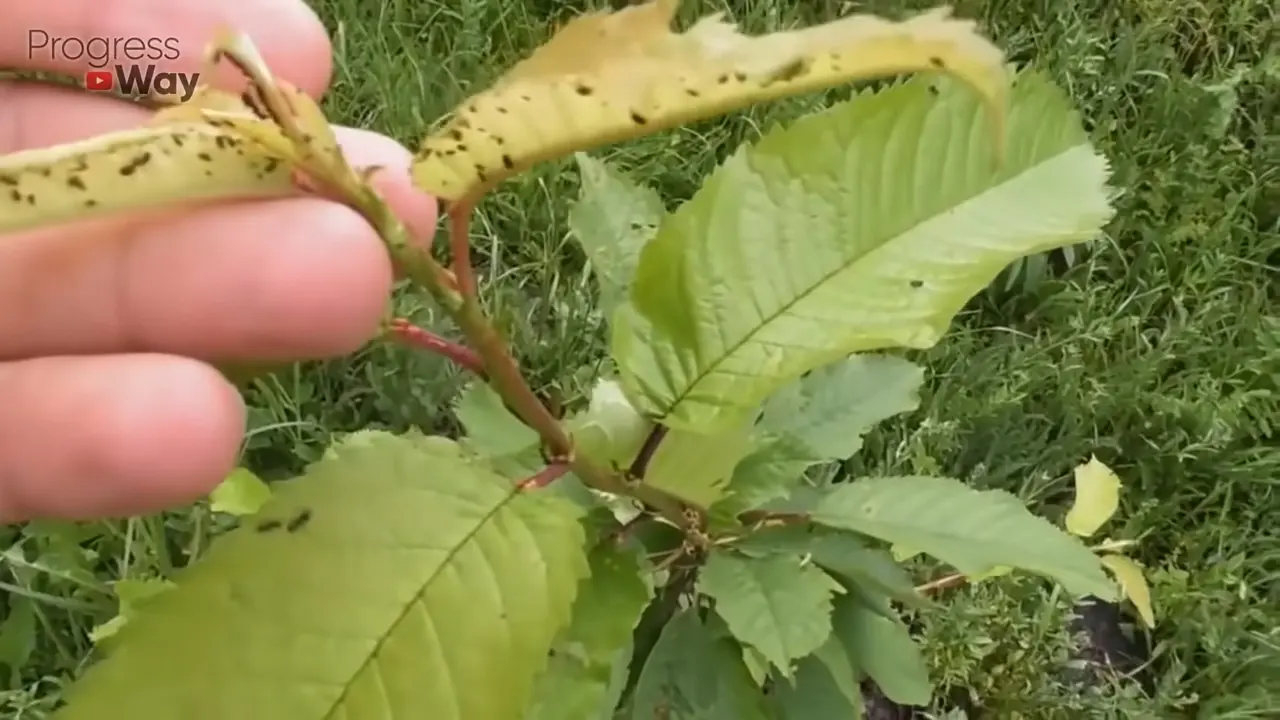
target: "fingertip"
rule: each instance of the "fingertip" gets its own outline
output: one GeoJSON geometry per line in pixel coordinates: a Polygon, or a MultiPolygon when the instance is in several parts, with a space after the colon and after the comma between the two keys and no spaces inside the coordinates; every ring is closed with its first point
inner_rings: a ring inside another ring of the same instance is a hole
{"type": "Polygon", "coordinates": [[[435,198],[424,193],[415,186],[406,171],[383,167],[373,174],[371,183],[395,214],[406,226],[413,241],[420,246],[429,246],[437,227],[439,213],[438,204],[435,198]]]}
{"type": "Polygon", "coordinates": [[[375,337],[385,312],[393,281],[390,258],[377,233],[361,215],[345,206],[313,198],[289,201],[300,208],[310,208],[305,222],[317,231],[303,236],[291,237],[277,247],[271,276],[261,279],[274,285],[276,298],[272,304],[279,316],[275,333],[290,340],[280,346],[293,359],[328,357],[354,352],[375,337]],[[285,254],[290,245],[295,252],[285,254]]]}
{"type": "Polygon", "coordinates": [[[207,493],[234,467],[245,425],[245,408],[237,391],[212,367],[191,359],[164,355],[123,355],[92,357],[51,357],[0,365],[0,389],[7,398],[0,417],[0,521],[46,518],[77,520],[145,514],[194,501],[207,493]]]}
{"type": "Polygon", "coordinates": [[[341,127],[336,129],[339,143],[351,164],[358,168],[376,168],[370,179],[374,187],[400,220],[405,223],[413,238],[421,242],[429,242],[436,229],[439,212],[438,200],[415,187],[410,176],[413,154],[401,144],[385,135],[357,128],[341,127]]]}
{"type": "Polygon", "coordinates": [[[274,42],[260,46],[270,68],[297,88],[313,98],[323,97],[332,79],[333,67],[332,45],[328,32],[321,19],[309,3],[289,3],[289,10],[304,13],[297,21],[298,31],[288,39],[288,50],[280,50],[277,57],[274,42]]]}
{"type": "Polygon", "coordinates": [[[334,129],[339,146],[352,164],[358,166],[386,166],[407,169],[413,159],[410,151],[397,141],[383,134],[359,128],[339,126],[334,129]]]}
{"type": "Polygon", "coordinates": [[[104,403],[102,426],[112,442],[103,442],[104,453],[100,461],[105,477],[129,478],[141,497],[153,498],[152,510],[192,501],[208,493],[234,466],[245,431],[246,411],[241,395],[219,371],[207,364],[193,359],[166,355],[120,356],[117,381],[113,385],[114,403],[104,403]]]}

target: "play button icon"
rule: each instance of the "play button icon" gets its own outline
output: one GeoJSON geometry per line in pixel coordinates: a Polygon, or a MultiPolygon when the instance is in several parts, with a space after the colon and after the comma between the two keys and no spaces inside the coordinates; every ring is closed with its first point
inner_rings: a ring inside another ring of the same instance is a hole
{"type": "Polygon", "coordinates": [[[106,70],[90,70],[85,73],[84,80],[85,88],[90,91],[109,91],[113,89],[114,85],[114,74],[106,70]]]}

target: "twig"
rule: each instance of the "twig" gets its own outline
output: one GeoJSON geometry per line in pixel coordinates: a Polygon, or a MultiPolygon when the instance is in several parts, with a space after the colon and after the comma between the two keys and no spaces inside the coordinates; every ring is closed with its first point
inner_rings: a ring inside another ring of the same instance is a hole
{"type": "Polygon", "coordinates": [[[343,198],[353,205],[377,230],[389,252],[398,277],[405,277],[418,286],[427,289],[437,303],[448,312],[453,313],[463,304],[454,276],[430,254],[430,242],[418,244],[410,241],[409,231],[372,187],[366,183],[345,193],[343,198]]]}
{"type": "MultiPolygon", "coordinates": [[[[453,204],[447,211],[450,245],[453,250],[455,271],[450,273],[432,257],[429,244],[411,243],[408,231],[368,181],[370,176],[353,171],[349,166],[327,162],[317,169],[336,197],[356,209],[378,230],[400,274],[429,290],[439,305],[454,318],[480,360],[486,377],[521,421],[539,433],[555,457],[562,457],[575,474],[595,489],[613,494],[628,495],[653,508],[681,528],[688,524],[683,502],[656,489],[626,483],[620,473],[608,471],[574,452],[572,439],[528,385],[504,341],[485,315],[476,294],[476,284],[470,256],[469,222],[478,194],[453,204]]],[[[297,126],[289,100],[276,86],[254,49],[226,41],[214,44],[204,63],[210,67],[224,58],[237,65],[257,91],[256,103],[280,125],[282,131],[301,148],[310,148],[310,138],[297,126]]]]}
{"type": "Polygon", "coordinates": [[[483,361],[477,353],[464,346],[450,341],[425,329],[414,325],[404,318],[396,318],[391,321],[389,332],[393,337],[406,344],[447,358],[463,368],[485,378],[483,361]]]}
{"type": "Polygon", "coordinates": [[[925,595],[934,593],[961,586],[968,581],[968,577],[960,573],[954,573],[934,580],[916,587],[916,592],[925,595]]]}
{"type": "Polygon", "coordinates": [[[465,301],[476,296],[477,286],[473,267],[471,261],[471,252],[469,234],[470,217],[474,207],[474,202],[460,202],[449,207],[446,212],[448,221],[450,250],[453,257],[452,271],[455,277],[458,290],[465,301]]]}
{"type": "Polygon", "coordinates": [[[615,495],[628,495],[653,508],[679,527],[687,526],[682,502],[654,488],[625,483],[619,473],[608,470],[577,454],[571,437],[529,386],[505,341],[484,313],[475,292],[474,276],[469,260],[468,220],[463,213],[474,207],[474,201],[462,201],[450,208],[449,241],[454,253],[454,268],[460,303],[448,309],[469,343],[482,360],[485,372],[494,388],[520,420],[538,433],[552,456],[564,459],[576,475],[592,488],[615,495]]]}
{"type": "Polygon", "coordinates": [[[551,463],[532,476],[520,482],[517,487],[522,491],[534,490],[544,488],[569,472],[570,468],[568,463],[562,461],[551,463]]]}
{"type": "Polygon", "coordinates": [[[655,425],[646,438],[629,469],[628,474],[632,480],[643,480],[653,456],[668,432],[668,427],[661,425],[655,425]]]}

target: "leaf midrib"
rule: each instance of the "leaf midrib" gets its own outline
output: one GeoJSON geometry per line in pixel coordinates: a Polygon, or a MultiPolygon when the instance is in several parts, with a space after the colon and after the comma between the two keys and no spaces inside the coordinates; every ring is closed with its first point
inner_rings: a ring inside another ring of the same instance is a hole
{"type": "MultiPolygon", "coordinates": [[[[408,614],[421,599],[426,590],[445,568],[449,567],[458,553],[472,542],[479,531],[515,498],[521,494],[520,489],[512,487],[503,499],[494,505],[475,525],[446,555],[431,575],[420,585],[420,589],[411,597],[375,644],[357,669],[351,673],[341,692],[324,715],[324,720],[331,720],[336,712],[343,706],[352,685],[351,680],[358,677],[376,661],[386,641],[406,619],[408,614]]],[[[459,713],[461,708],[457,707],[456,693],[454,693],[455,717],[461,717],[459,713]]],[[[443,664],[448,673],[448,662],[443,664]]]]}
{"type": "Polygon", "coordinates": [[[792,300],[784,304],[730,347],[702,371],[698,373],[674,399],[669,407],[660,417],[660,421],[668,419],[705,379],[715,373],[719,367],[742,348],[752,342],[757,334],[790,311],[794,306],[802,302],[837,275],[841,274],[899,237],[940,216],[974,200],[978,197],[1010,183],[1036,168],[1057,158],[1080,146],[1076,143],[1042,159],[1002,182],[984,187],[981,191],[941,211],[925,217],[864,253],[837,267],[817,280],[792,300]]]}
{"type": "MultiPolygon", "coordinates": [[[[1010,546],[993,540],[975,540],[972,536],[962,535],[944,530],[921,530],[915,526],[881,520],[871,520],[857,528],[851,527],[858,523],[850,523],[845,529],[861,534],[869,538],[898,542],[894,540],[889,540],[884,536],[895,534],[894,530],[906,529],[914,538],[921,536],[937,542],[929,547],[943,545],[978,549],[975,553],[988,557],[1006,552],[1010,546]],[[887,527],[891,532],[884,532],[887,527]]],[[[1020,562],[1013,565],[1017,568],[1034,573],[1061,577],[1062,573],[1047,573],[1046,571],[1033,569],[1026,564],[1020,562]]],[[[1073,566],[1070,574],[1077,580],[1092,580],[1088,575],[1082,573],[1083,568],[1077,568],[1073,566]]],[[[920,550],[924,554],[940,557],[929,550],[920,550]]],[[[920,543],[905,542],[904,545],[910,545],[914,548],[920,543]]],[[[1046,564],[1038,563],[1042,568],[1046,564]]]]}

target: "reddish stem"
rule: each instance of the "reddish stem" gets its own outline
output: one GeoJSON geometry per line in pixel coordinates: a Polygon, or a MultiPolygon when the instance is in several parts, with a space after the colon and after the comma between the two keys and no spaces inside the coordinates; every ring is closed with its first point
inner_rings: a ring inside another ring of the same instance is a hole
{"type": "Polygon", "coordinates": [[[629,476],[634,480],[643,480],[649,465],[661,442],[668,432],[668,428],[661,425],[655,425],[643,443],[628,471],[629,476]]]}
{"type": "Polygon", "coordinates": [[[471,261],[469,235],[469,222],[473,207],[473,203],[465,202],[452,205],[447,211],[449,230],[450,251],[453,256],[453,271],[458,292],[464,298],[464,302],[469,302],[476,297],[476,281],[471,261]]]}
{"type": "MultiPolygon", "coordinates": [[[[469,217],[476,200],[470,199],[453,205],[447,210],[450,248],[454,257],[454,270],[460,303],[449,311],[478,355],[483,359],[488,378],[494,388],[522,422],[537,432],[548,448],[572,467],[574,473],[595,489],[614,494],[629,495],[658,511],[671,522],[683,528],[687,523],[682,502],[655,488],[642,485],[630,487],[623,480],[621,473],[611,472],[586,458],[576,454],[572,437],[531,389],[504,340],[485,314],[476,293],[475,277],[470,260],[469,235],[469,217]]],[[[569,468],[553,470],[547,483],[564,474],[569,468]]],[[[524,482],[535,483],[541,474],[524,482]]]]}
{"type": "Polygon", "coordinates": [[[429,331],[414,325],[404,318],[396,318],[391,322],[390,329],[391,334],[405,344],[448,358],[460,366],[482,377],[486,376],[482,359],[476,352],[459,344],[447,340],[429,331]]]}
{"type": "Polygon", "coordinates": [[[524,491],[544,488],[570,471],[570,464],[563,462],[553,462],[531,477],[524,480],[518,484],[518,490],[524,491]]]}

